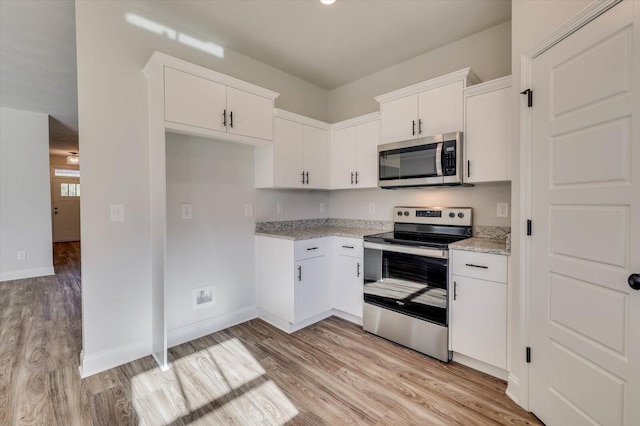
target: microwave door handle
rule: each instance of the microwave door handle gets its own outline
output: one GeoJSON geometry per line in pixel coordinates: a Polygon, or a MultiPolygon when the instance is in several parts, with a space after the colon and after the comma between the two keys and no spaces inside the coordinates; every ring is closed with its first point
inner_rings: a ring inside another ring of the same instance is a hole
{"type": "Polygon", "coordinates": [[[441,142],[437,144],[436,153],[436,172],[437,176],[443,176],[443,143],[441,142]]]}

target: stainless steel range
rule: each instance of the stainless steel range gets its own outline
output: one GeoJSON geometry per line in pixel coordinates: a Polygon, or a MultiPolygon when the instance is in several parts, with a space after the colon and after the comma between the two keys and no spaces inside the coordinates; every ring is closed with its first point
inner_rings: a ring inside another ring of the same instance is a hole
{"type": "Polygon", "coordinates": [[[472,208],[417,207],[394,207],[394,231],[364,237],[364,299],[363,328],[367,331],[408,347],[445,362],[451,359],[448,347],[448,244],[471,237],[472,231],[472,208]]]}

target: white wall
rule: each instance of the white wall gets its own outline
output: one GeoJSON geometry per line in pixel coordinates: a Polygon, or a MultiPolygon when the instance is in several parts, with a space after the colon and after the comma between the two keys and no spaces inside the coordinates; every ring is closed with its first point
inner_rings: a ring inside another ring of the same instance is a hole
{"type": "Polygon", "coordinates": [[[468,67],[474,71],[483,82],[511,74],[510,48],[511,44],[511,22],[506,22],[434,50],[329,91],[329,122],[333,123],[379,110],[379,104],[374,100],[375,96],[382,94],[468,67]]]}
{"type": "Polygon", "coordinates": [[[255,204],[253,161],[253,148],[245,145],[218,142],[187,136],[167,134],[166,143],[167,169],[167,273],[165,282],[167,306],[167,325],[170,335],[173,330],[243,309],[255,307],[254,258],[254,217],[245,217],[245,204],[255,204]],[[214,284],[216,304],[210,308],[193,310],[192,289],[214,284]],[[181,203],[192,203],[193,219],[181,219],[181,203]]]}
{"type": "Polygon", "coordinates": [[[49,120],[47,115],[1,107],[0,112],[0,281],[48,275],[53,274],[51,213],[49,170],[49,120]],[[26,260],[18,260],[17,255],[18,251],[26,252],[26,260]]]}
{"type": "MultiPolygon", "coordinates": [[[[512,143],[512,177],[511,196],[513,201],[512,212],[512,243],[509,304],[511,308],[509,323],[510,327],[509,344],[510,372],[508,393],[524,407],[528,408],[528,370],[524,361],[525,348],[528,342],[524,326],[524,318],[526,311],[520,279],[521,267],[521,250],[522,228],[526,218],[520,208],[521,198],[520,186],[522,178],[520,168],[520,114],[514,114],[514,134],[519,136],[512,143]]],[[[556,1],[552,0],[520,0],[512,2],[512,98],[515,111],[519,111],[526,107],[519,92],[527,88],[521,84],[521,57],[524,52],[590,4],[591,0],[556,1]]]]}
{"type": "Polygon", "coordinates": [[[393,206],[433,206],[474,207],[473,225],[503,226],[510,226],[510,218],[496,218],[496,202],[510,202],[510,183],[495,183],[478,185],[474,187],[457,187],[453,188],[441,187],[418,189],[398,190],[368,189],[331,191],[330,197],[330,217],[337,218],[379,220],[392,221],[393,206]],[[375,213],[369,213],[369,203],[375,203],[375,213]]]}
{"type": "MultiPolygon", "coordinates": [[[[150,352],[151,318],[150,212],[147,82],[141,70],[155,49],[281,93],[276,106],[326,121],[327,91],[250,58],[227,49],[223,58],[219,58],[132,25],[126,21],[125,14],[131,12],[157,20],[168,26],[172,26],[172,16],[156,17],[151,14],[153,2],[118,1],[76,1],[76,20],[78,79],[79,136],[82,159],[82,196],[81,200],[83,304],[83,341],[84,361],[90,359],[92,368],[104,367],[110,362],[125,362],[150,352]],[[125,204],[125,222],[110,222],[109,213],[111,203],[125,204]]],[[[204,39],[206,34],[193,34],[204,39]]]]}
{"type": "Polygon", "coordinates": [[[326,191],[296,190],[286,190],[258,189],[256,192],[256,221],[277,221],[307,219],[320,219],[329,217],[330,209],[330,192],[326,191]],[[282,203],[284,208],[282,216],[277,214],[277,203],[282,203]],[[325,203],[325,212],[320,212],[320,204],[325,203]]]}

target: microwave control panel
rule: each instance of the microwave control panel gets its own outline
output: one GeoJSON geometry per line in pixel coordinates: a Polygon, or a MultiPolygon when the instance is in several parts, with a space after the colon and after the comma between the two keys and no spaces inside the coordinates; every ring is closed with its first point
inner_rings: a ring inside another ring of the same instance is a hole
{"type": "Polygon", "coordinates": [[[456,168],[457,164],[456,157],[456,140],[451,140],[449,141],[443,141],[443,152],[442,156],[443,168],[443,176],[451,176],[456,175],[456,168]]]}

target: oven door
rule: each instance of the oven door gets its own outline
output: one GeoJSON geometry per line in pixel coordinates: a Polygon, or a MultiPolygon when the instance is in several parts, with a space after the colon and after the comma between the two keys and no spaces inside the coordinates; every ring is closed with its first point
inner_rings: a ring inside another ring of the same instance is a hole
{"type": "Polygon", "coordinates": [[[443,326],[447,326],[448,256],[448,252],[444,251],[383,244],[374,244],[365,242],[365,270],[364,301],[369,304],[408,315],[443,326]]]}
{"type": "Polygon", "coordinates": [[[443,144],[430,137],[390,144],[380,145],[378,149],[379,170],[378,177],[378,186],[383,187],[413,186],[428,185],[435,185],[444,183],[442,164],[442,152],[443,144]]]}

